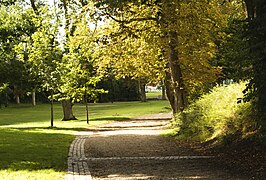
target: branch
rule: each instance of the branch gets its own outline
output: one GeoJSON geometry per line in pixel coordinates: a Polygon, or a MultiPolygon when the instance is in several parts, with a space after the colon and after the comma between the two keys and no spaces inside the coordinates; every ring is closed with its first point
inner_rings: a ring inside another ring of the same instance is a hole
{"type": "Polygon", "coordinates": [[[39,15],[38,9],[37,8],[35,4],[35,0],[30,0],[31,4],[31,6],[36,14],[39,15]]]}
{"type": "Polygon", "coordinates": [[[132,22],[139,21],[158,21],[158,19],[153,17],[148,17],[138,18],[134,18],[127,20],[119,20],[115,18],[110,14],[108,12],[104,13],[113,20],[119,23],[128,24],[132,22]]]}

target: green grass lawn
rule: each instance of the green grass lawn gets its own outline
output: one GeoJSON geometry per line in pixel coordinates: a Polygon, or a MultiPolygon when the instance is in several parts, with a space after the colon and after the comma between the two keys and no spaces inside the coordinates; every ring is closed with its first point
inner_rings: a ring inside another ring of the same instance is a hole
{"type": "Polygon", "coordinates": [[[101,103],[103,104],[89,104],[90,121],[90,125],[86,124],[85,108],[83,104],[76,104],[74,107],[74,113],[78,120],[72,121],[61,121],[62,117],[62,109],[60,104],[55,104],[54,123],[55,128],[50,128],[50,106],[47,104],[42,104],[35,107],[26,104],[16,105],[12,105],[7,108],[0,109],[0,179],[62,179],[66,173],[67,165],[67,156],[69,147],[75,136],[74,137],[75,132],[84,130],[89,126],[100,124],[146,114],[150,114],[162,112],[168,112],[169,110],[167,101],[150,101],[145,103],[137,102],[101,103]]]}
{"type": "Polygon", "coordinates": [[[162,92],[158,91],[149,91],[145,93],[147,94],[146,95],[147,99],[160,98],[161,98],[162,94],[162,92]]]}

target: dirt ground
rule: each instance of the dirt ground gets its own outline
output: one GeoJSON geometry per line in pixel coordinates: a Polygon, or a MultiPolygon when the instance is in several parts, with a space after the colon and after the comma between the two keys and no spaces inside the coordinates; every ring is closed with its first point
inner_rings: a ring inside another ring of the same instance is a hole
{"type": "Polygon", "coordinates": [[[163,120],[147,118],[146,120],[137,119],[121,121],[90,129],[91,135],[87,138],[84,146],[85,150],[86,159],[93,179],[159,179],[199,179],[222,180],[244,180],[253,178],[242,172],[241,169],[233,168],[229,165],[220,161],[219,157],[213,151],[209,154],[205,152],[195,150],[190,145],[176,141],[174,138],[161,136],[160,134],[164,132],[169,120],[163,120]]]}

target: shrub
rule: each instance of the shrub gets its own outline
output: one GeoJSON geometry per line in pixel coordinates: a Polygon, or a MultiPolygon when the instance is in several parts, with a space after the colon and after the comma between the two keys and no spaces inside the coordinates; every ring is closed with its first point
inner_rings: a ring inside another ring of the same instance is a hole
{"type": "Polygon", "coordinates": [[[241,136],[255,130],[256,128],[256,124],[254,118],[252,118],[252,108],[251,103],[237,103],[238,99],[244,97],[242,92],[245,88],[245,83],[236,83],[230,85],[214,87],[210,93],[204,95],[198,100],[189,106],[189,108],[182,113],[178,114],[175,118],[175,126],[180,126],[178,134],[180,137],[201,140],[206,140],[219,137],[231,137],[231,139],[234,139],[236,135],[241,136]]]}

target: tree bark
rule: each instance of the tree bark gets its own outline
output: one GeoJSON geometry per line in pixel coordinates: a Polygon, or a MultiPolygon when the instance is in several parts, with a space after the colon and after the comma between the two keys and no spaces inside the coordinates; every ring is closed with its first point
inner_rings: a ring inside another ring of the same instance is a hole
{"type": "Polygon", "coordinates": [[[165,83],[162,82],[162,100],[166,100],[166,92],[165,83]]]}
{"type": "Polygon", "coordinates": [[[15,94],[16,104],[20,104],[20,98],[19,94],[15,94]]]}
{"type": "Polygon", "coordinates": [[[84,95],[85,100],[86,114],[86,121],[88,125],[89,123],[89,115],[88,104],[88,100],[86,86],[85,88],[85,97],[84,95]]]}
{"type": "Polygon", "coordinates": [[[145,83],[142,82],[144,81],[139,80],[139,90],[140,98],[141,102],[146,102],[147,101],[145,87],[145,83]]]}
{"type": "Polygon", "coordinates": [[[255,88],[256,93],[255,93],[257,112],[258,123],[259,123],[261,127],[261,131],[265,133],[266,131],[266,82],[265,84],[266,75],[265,71],[266,67],[266,60],[265,45],[266,39],[265,41],[266,32],[265,34],[266,22],[265,24],[266,16],[265,10],[266,8],[266,4],[265,0],[257,0],[259,1],[251,0],[245,0],[249,25],[249,29],[251,36],[250,40],[251,44],[250,43],[251,49],[250,47],[251,53],[255,53],[255,57],[252,63],[253,67],[254,74],[253,81],[255,88]]]}
{"type": "Polygon", "coordinates": [[[3,94],[4,93],[0,92],[0,110],[2,108],[2,104],[3,94]]]}
{"type": "Polygon", "coordinates": [[[31,4],[31,6],[36,14],[39,15],[38,9],[37,8],[35,4],[35,0],[30,0],[31,4]]]}
{"type": "Polygon", "coordinates": [[[266,56],[265,47],[266,39],[265,41],[266,34],[265,30],[266,26],[265,19],[266,21],[266,4],[265,0],[260,0],[256,1],[251,1],[253,2],[253,6],[251,6],[251,13],[254,13],[253,18],[254,16],[254,23],[252,22],[251,30],[253,34],[253,46],[252,50],[260,56],[254,59],[256,60],[253,62],[254,76],[255,87],[257,91],[257,105],[258,121],[261,127],[260,128],[263,133],[266,133],[266,81],[265,83],[266,75],[266,56]]]}
{"type": "Polygon", "coordinates": [[[170,32],[169,35],[169,65],[170,73],[174,91],[173,94],[175,98],[174,98],[176,102],[175,103],[175,107],[177,111],[183,111],[186,105],[186,97],[185,92],[183,79],[180,65],[178,55],[177,47],[178,41],[178,37],[176,32],[170,32]]]}
{"type": "Polygon", "coordinates": [[[172,83],[171,76],[170,72],[166,71],[166,75],[164,85],[165,83],[166,94],[172,110],[173,115],[175,115],[176,114],[178,110],[177,111],[177,106],[174,94],[174,89],[172,83]]]}
{"type": "Polygon", "coordinates": [[[53,127],[54,117],[54,109],[53,96],[53,92],[51,92],[51,101],[50,105],[51,111],[51,117],[50,121],[51,123],[51,127],[53,127]]]}
{"type": "Polygon", "coordinates": [[[36,106],[36,93],[34,89],[32,92],[32,105],[35,106],[36,106]]]}
{"type": "Polygon", "coordinates": [[[72,100],[63,100],[62,103],[62,107],[64,116],[62,120],[64,121],[71,120],[77,120],[77,119],[73,114],[73,110],[72,108],[74,104],[70,101],[72,100]]]}

